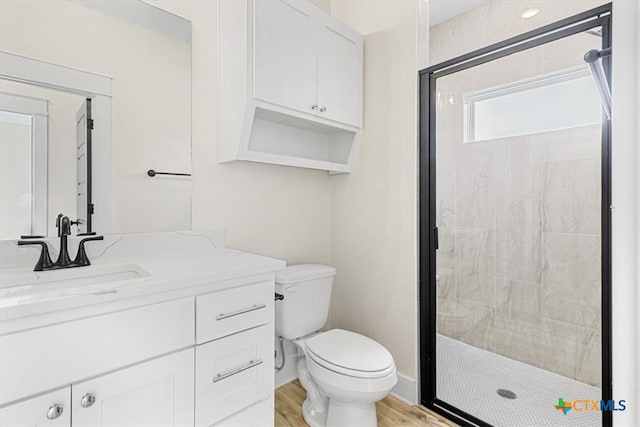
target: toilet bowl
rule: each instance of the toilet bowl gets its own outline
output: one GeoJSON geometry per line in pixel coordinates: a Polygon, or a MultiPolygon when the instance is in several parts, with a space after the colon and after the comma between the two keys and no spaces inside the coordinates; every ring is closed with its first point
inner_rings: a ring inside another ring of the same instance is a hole
{"type": "Polygon", "coordinates": [[[276,332],[281,336],[294,342],[298,349],[299,357],[297,371],[300,382],[307,393],[302,409],[303,418],[312,427],[333,427],[344,426],[373,427],[377,425],[375,402],[385,397],[397,382],[396,367],[393,358],[386,348],[372,339],[357,333],[340,329],[318,332],[326,322],[332,281],[335,271],[334,267],[319,265],[300,265],[290,267],[276,275],[276,291],[284,295],[284,299],[276,307],[276,332]]]}

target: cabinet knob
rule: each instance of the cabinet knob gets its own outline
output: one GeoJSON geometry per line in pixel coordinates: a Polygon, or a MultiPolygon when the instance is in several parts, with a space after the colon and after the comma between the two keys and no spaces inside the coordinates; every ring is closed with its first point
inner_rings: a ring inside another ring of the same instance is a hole
{"type": "Polygon", "coordinates": [[[81,407],[85,408],[89,408],[90,407],[95,403],[96,399],[95,395],[91,393],[87,393],[82,397],[81,402],[81,407]]]}
{"type": "Polygon", "coordinates": [[[61,416],[63,412],[63,408],[61,404],[55,403],[50,406],[47,412],[47,419],[52,420],[54,420],[61,416]]]}
{"type": "Polygon", "coordinates": [[[318,105],[317,104],[313,104],[311,107],[312,110],[316,110],[318,109],[318,105]]]}
{"type": "Polygon", "coordinates": [[[327,108],[325,106],[321,106],[323,107],[320,107],[319,111],[322,112],[326,112],[327,108]]]}

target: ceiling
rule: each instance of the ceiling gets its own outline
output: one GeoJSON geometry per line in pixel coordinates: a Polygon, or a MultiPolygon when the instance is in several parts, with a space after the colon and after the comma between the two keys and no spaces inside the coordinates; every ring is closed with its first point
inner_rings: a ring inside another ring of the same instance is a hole
{"type": "Polygon", "coordinates": [[[455,16],[463,13],[468,10],[478,6],[486,2],[488,0],[430,0],[428,1],[430,13],[430,27],[434,26],[455,16]]]}

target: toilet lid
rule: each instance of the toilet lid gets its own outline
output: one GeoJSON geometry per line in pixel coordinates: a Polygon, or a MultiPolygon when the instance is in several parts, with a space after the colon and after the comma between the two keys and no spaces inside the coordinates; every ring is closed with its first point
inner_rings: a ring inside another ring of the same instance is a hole
{"type": "Polygon", "coordinates": [[[389,351],[376,341],[365,336],[352,332],[339,329],[334,329],[313,337],[306,342],[306,347],[310,354],[316,362],[326,367],[348,375],[368,377],[374,377],[386,375],[394,368],[394,361],[389,351]]]}

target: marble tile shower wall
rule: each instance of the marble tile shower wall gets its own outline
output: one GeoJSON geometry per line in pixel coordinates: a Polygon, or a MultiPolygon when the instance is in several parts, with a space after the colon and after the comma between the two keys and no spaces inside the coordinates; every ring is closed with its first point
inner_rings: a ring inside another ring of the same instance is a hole
{"type": "MultiPolygon", "coordinates": [[[[467,144],[458,143],[451,163],[446,163],[448,172],[439,172],[438,207],[441,248],[438,254],[439,332],[473,345],[594,385],[600,385],[600,157],[600,126],[596,125],[540,134],[467,144]]],[[[443,155],[438,162],[443,165],[443,155]]]]}
{"type": "MultiPolygon", "coordinates": [[[[599,40],[592,35],[580,34],[438,79],[437,130],[437,206],[440,246],[438,253],[438,332],[472,345],[564,375],[595,386],[600,386],[600,125],[596,125],[473,143],[463,143],[463,123],[462,94],[580,65],[582,53],[598,46],[599,40]]],[[[603,4],[600,0],[560,0],[541,4],[541,14],[530,20],[519,19],[519,14],[530,1],[491,1],[430,29],[430,61],[434,64],[603,4]]]]}

